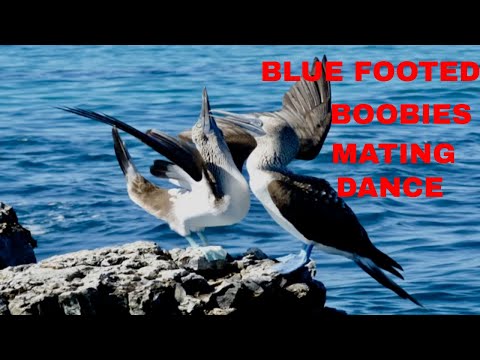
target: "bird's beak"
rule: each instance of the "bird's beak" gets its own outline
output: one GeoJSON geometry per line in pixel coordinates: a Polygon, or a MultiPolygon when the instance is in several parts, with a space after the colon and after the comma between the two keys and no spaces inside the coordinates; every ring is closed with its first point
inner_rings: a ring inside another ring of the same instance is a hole
{"type": "Polygon", "coordinates": [[[213,117],[210,113],[211,109],[210,106],[207,91],[204,87],[202,95],[202,107],[200,117],[201,122],[202,130],[205,135],[212,133],[219,133],[219,129],[213,117]]]}
{"type": "Polygon", "coordinates": [[[247,132],[254,137],[260,137],[266,135],[266,133],[263,128],[263,122],[257,118],[241,115],[236,114],[218,110],[217,109],[216,113],[221,113],[226,115],[225,117],[221,117],[222,121],[227,121],[234,124],[247,132]]]}

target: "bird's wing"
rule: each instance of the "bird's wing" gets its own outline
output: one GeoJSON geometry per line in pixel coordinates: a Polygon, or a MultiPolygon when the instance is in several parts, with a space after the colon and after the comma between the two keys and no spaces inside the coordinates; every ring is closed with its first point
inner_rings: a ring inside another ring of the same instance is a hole
{"type": "Polygon", "coordinates": [[[153,176],[164,179],[167,179],[168,181],[176,186],[181,187],[187,190],[192,190],[192,186],[191,177],[184,171],[178,166],[171,162],[164,160],[156,159],[150,168],[150,172],[153,176]]]}
{"type": "Polygon", "coordinates": [[[322,66],[322,76],[316,81],[308,81],[303,78],[297,82],[285,93],[282,103],[283,105],[281,110],[269,112],[259,112],[247,114],[237,114],[219,110],[212,110],[213,114],[223,115],[225,119],[240,118],[257,118],[264,122],[273,121],[284,121],[288,123],[298,136],[300,143],[300,148],[296,158],[303,160],[312,160],[319,154],[330,128],[332,119],[331,100],[331,89],[330,82],[326,80],[325,76],[327,59],[325,55],[321,62],[315,57],[310,74],[314,74],[316,66],[322,66]]]}
{"type": "MultiPolygon", "coordinates": [[[[233,159],[239,171],[242,171],[243,165],[246,159],[256,146],[256,142],[253,136],[252,136],[242,129],[234,124],[216,117],[215,120],[217,125],[222,132],[225,141],[231,153],[233,159]]],[[[191,134],[191,130],[187,130],[180,133],[178,137],[183,140],[188,142],[192,142],[191,134]]]]}
{"type": "MultiPolygon", "coordinates": [[[[181,176],[181,180],[189,180],[184,176],[187,174],[191,176],[191,173],[186,170],[191,167],[190,162],[196,162],[195,169],[201,172],[202,175],[200,179],[205,179],[207,182],[210,189],[216,198],[220,198],[223,196],[223,192],[218,183],[214,174],[209,169],[209,167],[200,154],[193,143],[190,143],[179,138],[176,138],[154,129],[149,129],[146,134],[162,143],[165,149],[163,155],[174,162],[180,169],[177,168],[177,173],[181,176]],[[169,158],[166,153],[170,154],[169,158]]],[[[155,161],[151,168],[151,173],[155,166],[155,161]]]]}
{"type": "MultiPolygon", "coordinates": [[[[300,149],[296,159],[309,160],[314,159],[320,152],[331,125],[332,116],[331,103],[331,89],[330,82],[326,80],[326,56],[324,56],[321,63],[322,69],[322,74],[319,80],[314,82],[302,79],[294,84],[284,96],[282,109],[274,114],[280,118],[284,119],[295,131],[300,141],[300,149]]],[[[310,73],[314,73],[315,66],[320,66],[319,58],[315,58],[310,73]]]]}
{"type": "Polygon", "coordinates": [[[364,239],[356,239],[365,235],[362,227],[354,213],[342,199],[338,197],[336,192],[326,180],[322,179],[304,176],[297,176],[292,174],[270,182],[268,189],[270,195],[274,203],[282,215],[301,233],[308,239],[319,242],[327,246],[334,246],[341,251],[356,252],[359,244],[364,239]]]}
{"type": "Polygon", "coordinates": [[[117,128],[113,125],[112,130],[112,135],[114,143],[114,148],[117,159],[121,169],[125,176],[127,184],[127,189],[130,199],[139,206],[152,215],[166,221],[171,211],[172,202],[170,200],[171,196],[167,189],[160,188],[146,179],[136,170],[126,146],[119,135],[117,128]]]}
{"type": "Polygon", "coordinates": [[[268,187],[269,194],[282,215],[301,233],[308,239],[316,242],[351,254],[352,260],[375,280],[401,297],[410,300],[417,305],[422,306],[418,301],[382,272],[381,268],[403,279],[402,275],[394,268],[401,269],[401,266],[371,243],[366,232],[353,212],[343,200],[337,196],[336,192],[325,180],[316,178],[299,176],[292,176],[271,182],[268,187]]]}
{"type": "Polygon", "coordinates": [[[326,180],[312,177],[289,174],[271,182],[268,187],[269,194],[280,212],[294,227],[308,239],[333,248],[355,255],[371,258],[381,267],[399,277],[404,278],[395,268],[402,269],[399,264],[375,247],[370,240],[366,231],[352,210],[342,198],[338,197],[336,192],[326,180]]]}
{"type": "Polygon", "coordinates": [[[182,140],[160,132],[155,130],[150,130],[145,133],[111,116],[83,109],[63,107],[62,110],[116,127],[126,132],[135,137],[177,165],[187,173],[196,183],[202,179],[205,169],[205,164],[200,154],[196,148],[190,144],[182,140]]]}

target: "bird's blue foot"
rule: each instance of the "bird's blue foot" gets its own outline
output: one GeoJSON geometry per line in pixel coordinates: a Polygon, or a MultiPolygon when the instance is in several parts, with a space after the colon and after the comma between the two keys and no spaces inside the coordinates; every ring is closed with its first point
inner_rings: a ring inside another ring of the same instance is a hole
{"type": "Polygon", "coordinates": [[[207,247],[201,247],[202,251],[204,254],[206,259],[211,262],[212,261],[225,260],[227,256],[227,253],[223,248],[210,246],[205,246],[207,247]]]}
{"type": "Polygon", "coordinates": [[[205,245],[200,246],[191,236],[185,236],[186,239],[189,243],[192,248],[199,248],[202,252],[207,260],[210,262],[212,261],[225,260],[227,256],[227,252],[222,248],[218,246],[209,246],[205,244],[205,237],[200,236],[200,237],[202,241],[205,245]]]}
{"type": "Polygon", "coordinates": [[[227,252],[219,246],[207,246],[207,240],[203,233],[198,232],[199,236],[202,243],[202,247],[190,236],[184,236],[189,243],[192,248],[198,248],[201,250],[205,257],[209,262],[221,260],[225,260],[227,256],[227,252]]]}
{"type": "Polygon", "coordinates": [[[300,252],[299,254],[291,254],[275,259],[280,262],[274,265],[270,268],[275,272],[283,275],[291,273],[307,264],[310,260],[311,252],[313,248],[313,245],[306,245],[300,252]]]}

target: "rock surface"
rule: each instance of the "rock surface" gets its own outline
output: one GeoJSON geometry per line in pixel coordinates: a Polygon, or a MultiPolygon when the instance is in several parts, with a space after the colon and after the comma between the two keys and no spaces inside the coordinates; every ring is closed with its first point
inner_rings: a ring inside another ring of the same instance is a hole
{"type": "MultiPolygon", "coordinates": [[[[36,263],[36,259],[33,248],[37,246],[36,242],[32,237],[30,231],[21,226],[18,222],[17,215],[12,207],[0,202],[0,269],[10,266],[25,264],[36,263]]],[[[2,304],[0,300],[0,310],[1,312],[2,304]]]]}
{"type": "Polygon", "coordinates": [[[283,276],[270,272],[270,267],[274,262],[258,249],[248,251],[244,255],[233,258],[229,255],[227,259],[209,263],[199,248],[163,250],[151,242],[140,241],[122,246],[83,251],[52,257],[38,263],[7,268],[0,271],[0,314],[66,315],[164,315],[168,316],[185,315],[227,315],[232,316],[304,314],[332,315],[344,313],[325,307],[326,291],[324,285],[311,277],[315,270],[313,262],[291,274],[283,276]]]}

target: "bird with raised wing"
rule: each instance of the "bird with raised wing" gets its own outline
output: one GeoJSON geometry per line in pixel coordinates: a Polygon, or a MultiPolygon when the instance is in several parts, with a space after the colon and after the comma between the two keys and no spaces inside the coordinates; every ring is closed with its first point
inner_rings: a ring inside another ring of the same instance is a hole
{"type": "Polygon", "coordinates": [[[285,274],[295,270],[309,262],[312,249],[316,246],[325,252],[344,256],[354,261],[357,265],[381,284],[403,298],[408,299],[421,306],[419,302],[386,275],[382,269],[387,271],[398,277],[404,279],[398,270],[404,270],[397,262],[377,248],[371,241],[366,231],[352,210],[325,179],[295,174],[288,169],[287,165],[298,156],[302,143],[297,132],[286,119],[282,121],[271,121],[259,116],[230,116],[227,120],[249,132],[253,125],[256,129],[251,135],[255,137],[257,145],[246,160],[250,188],[272,218],[285,230],[304,243],[304,247],[298,256],[290,255],[274,266],[273,270],[285,274]],[[266,135],[260,135],[260,130],[264,131],[266,135]]]}
{"type": "MultiPolygon", "coordinates": [[[[242,220],[248,212],[250,205],[249,189],[246,180],[236,166],[214,118],[210,114],[210,106],[206,89],[204,89],[200,117],[191,130],[194,145],[154,129],[143,132],[113,117],[87,110],[65,107],[60,109],[112,126],[115,151],[118,161],[126,179],[128,194],[132,201],[152,215],[168,223],[171,229],[187,239],[191,246],[199,246],[191,235],[196,233],[205,246],[208,242],[203,232],[205,228],[211,227],[232,225],[242,220]],[[169,160],[156,160],[150,170],[152,175],[167,179],[178,187],[172,189],[162,188],[145,179],[136,169],[127,150],[118,133],[117,128],[129,133],[146,144],[169,160]]],[[[208,260],[214,260],[224,258],[226,254],[223,248],[221,252],[208,251],[208,260]]],[[[251,131],[263,133],[252,126],[251,131]]]]}

